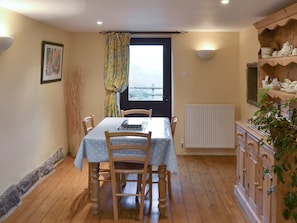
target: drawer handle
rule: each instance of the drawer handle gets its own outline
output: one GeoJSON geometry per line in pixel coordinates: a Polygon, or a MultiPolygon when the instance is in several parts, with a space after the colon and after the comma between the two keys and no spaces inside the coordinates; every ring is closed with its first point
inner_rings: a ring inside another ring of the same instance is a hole
{"type": "Polygon", "coordinates": [[[262,158],[268,158],[268,156],[266,152],[262,152],[262,158]]]}
{"type": "Polygon", "coordinates": [[[242,133],[238,133],[236,134],[240,137],[243,137],[243,134],[242,133]]]}
{"type": "Polygon", "coordinates": [[[252,141],[248,141],[248,145],[251,146],[253,145],[253,142],[252,141]]]}
{"type": "Polygon", "coordinates": [[[254,185],[260,190],[262,190],[262,186],[261,185],[260,187],[258,182],[255,182],[254,185]]]}
{"type": "Polygon", "coordinates": [[[248,170],[245,168],[243,168],[243,172],[246,172],[248,170]]]}

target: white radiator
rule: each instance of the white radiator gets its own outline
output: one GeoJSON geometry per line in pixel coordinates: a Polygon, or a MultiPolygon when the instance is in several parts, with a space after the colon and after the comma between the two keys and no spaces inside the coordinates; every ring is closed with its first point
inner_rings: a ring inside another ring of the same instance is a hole
{"type": "Polygon", "coordinates": [[[234,140],[235,130],[234,105],[228,104],[185,104],[185,148],[235,148],[235,138],[234,140]]]}

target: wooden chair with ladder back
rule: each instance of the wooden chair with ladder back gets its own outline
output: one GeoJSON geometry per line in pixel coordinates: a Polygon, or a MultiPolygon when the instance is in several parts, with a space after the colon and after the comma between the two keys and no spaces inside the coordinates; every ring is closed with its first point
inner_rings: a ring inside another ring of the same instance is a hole
{"type": "Polygon", "coordinates": [[[128,131],[130,132],[113,132],[105,131],[106,141],[109,159],[111,176],[112,187],[113,209],[114,220],[118,220],[119,210],[119,198],[130,196],[134,196],[140,200],[139,215],[139,220],[143,220],[144,211],[144,207],[145,193],[147,182],[148,184],[147,178],[149,167],[148,162],[150,153],[151,139],[151,132],[147,133],[128,131]],[[126,174],[134,174],[137,178],[137,188],[140,184],[140,189],[137,189],[135,193],[125,191],[125,188],[121,187],[121,178],[120,176],[126,174]],[[125,139],[129,137],[129,140],[125,139]]]}
{"type": "Polygon", "coordinates": [[[142,116],[152,117],[152,109],[133,109],[123,110],[122,108],[121,112],[121,116],[124,117],[131,116],[135,117],[142,116]]]}
{"type": "MultiPolygon", "coordinates": [[[[84,117],[82,121],[82,123],[85,136],[86,135],[91,131],[93,130],[95,126],[94,123],[94,115],[89,115],[85,117],[84,117]]],[[[99,181],[110,181],[110,169],[108,168],[99,168],[99,181]],[[109,176],[103,176],[103,174],[107,174],[109,176]]],[[[92,189],[92,184],[91,169],[91,165],[89,162],[88,167],[88,195],[90,196],[92,189]]],[[[102,166],[102,165],[103,164],[99,165],[102,166]]]]}

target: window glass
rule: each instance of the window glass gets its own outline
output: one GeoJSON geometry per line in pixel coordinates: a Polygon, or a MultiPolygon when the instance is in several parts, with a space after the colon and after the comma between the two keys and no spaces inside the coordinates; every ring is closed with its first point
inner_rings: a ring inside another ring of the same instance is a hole
{"type": "Polygon", "coordinates": [[[128,101],[163,101],[163,45],[130,45],[130,64],[128,92],[128,101]]]}

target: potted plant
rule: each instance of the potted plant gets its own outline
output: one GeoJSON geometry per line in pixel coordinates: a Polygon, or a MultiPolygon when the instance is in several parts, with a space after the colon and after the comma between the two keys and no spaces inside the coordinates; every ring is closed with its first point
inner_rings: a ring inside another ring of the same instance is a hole
{"type": "MultiPolygon", "coordinates": [[[[274,164],[271,169],[264,169],[264,175],[272,171],[277,177],[277,184],[282,184],[285,186],[284,203],[284,208],[282,214],[285,219],[293,218],[297,223],[297,144],[296,139],[297,135],[296,118],[297,97],[293,97],[285,102],[277,101],[269,96],[268,93],[269,89],[262,89],[259,93],[259,108],[255,113],[253,120],[253,122],[259,130],[262,130],[270,133],[266,138],[261,140],[261,143],[264,143],[264,140],[270,145],[274,147],[275,152],[274,156],[275,160],[274,164]],[[281,112],[285,110],[290,114],[290,118],[281,116],[281,112]]],[[[274,193],[277,185],[274,185],[266,192],[269,194],[274,193]]]]}

